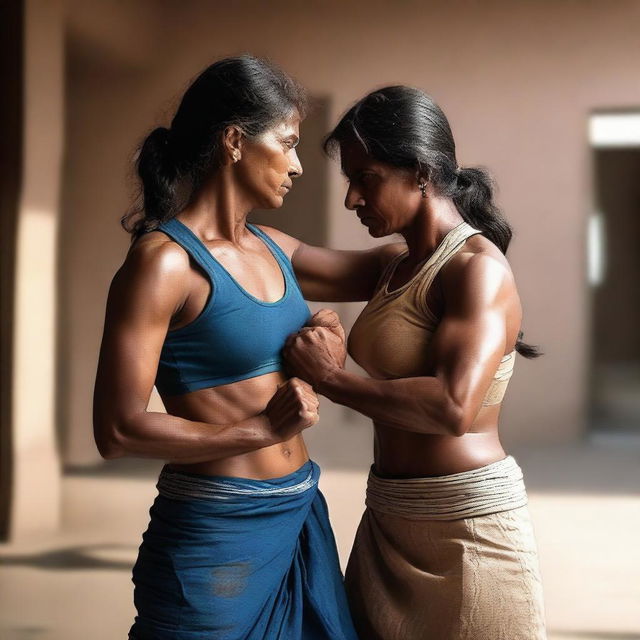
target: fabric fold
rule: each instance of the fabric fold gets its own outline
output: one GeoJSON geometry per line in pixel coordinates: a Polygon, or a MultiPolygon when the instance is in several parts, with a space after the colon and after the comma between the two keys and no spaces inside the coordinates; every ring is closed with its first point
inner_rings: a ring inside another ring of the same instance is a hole
{"type": "Polygon", "coordinates": [[[526,504],[527,498],[520,468],[512,457],[471,471],[442,476],[400,479],[382,478],[370,472],[366,500],[367,506],[359,526],[346,573],[346,586],[353,619],[359,636],[368,640],[406,640],[416,638],[434,640],[545,640],[544,607],[534,534],[526,504]]]}
{"type": "Polygon", "coordinates": [[[265,639],[356,640],[347,605],[334,537],[329,522],[326,504],[318,489],[319,467],[310,461],[290,475],[264,481],[240,478],[207,476],[163,470],[158,481],[159,494],[150,511],[151,518],[133,572],[134,600],[138,613],[130,635],[138,640],[261,640],[265,639]]]}

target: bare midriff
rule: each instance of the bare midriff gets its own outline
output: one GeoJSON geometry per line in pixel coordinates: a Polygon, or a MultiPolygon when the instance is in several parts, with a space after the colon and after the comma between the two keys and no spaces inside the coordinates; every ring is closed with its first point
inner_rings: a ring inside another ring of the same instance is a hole
{"type": "MultiPolygon", "coordinates": [[[[178,396],[164,397],[163,401],[168,412],[176,416],[189,420],[219,425],[235,424],[258,415],[264,410],[280,384],[287,379],[282,372],[274,372],[228,384],[196,391],[178,396]]],[[[289,474],[301,467],[309,458],[302,435],[299,434],[289,440],[242,454],[195,464],[171,464],[172,468],[179,471],[209,475],[264,479],[275,478],[289,474]]]]}
{"type": "Polygon", "coordinates": [[[375,422],[374,460],[376,473],[382,476],[398,478],[410,478],[448,475],[478,468],[503,459],[507,456],[498,437],[498,418],[500,411],[500,403],[481,409],[471,429],[465,434],[459,437],[447,435],[424,434],[412,432],[375,422]]]}

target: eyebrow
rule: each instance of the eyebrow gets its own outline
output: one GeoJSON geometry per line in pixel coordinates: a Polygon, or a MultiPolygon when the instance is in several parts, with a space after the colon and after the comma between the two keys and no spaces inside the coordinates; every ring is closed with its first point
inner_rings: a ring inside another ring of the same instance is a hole
{"type": "Polygon", "coordinates": [[[356,168],[356,170],[350,173],[349,173],[342,167],[340,171],[341,175],[348,179],[353,179],[352,176],[356,176],[358,177],[363,174],[366,170],[361,168],[356,168]]]}

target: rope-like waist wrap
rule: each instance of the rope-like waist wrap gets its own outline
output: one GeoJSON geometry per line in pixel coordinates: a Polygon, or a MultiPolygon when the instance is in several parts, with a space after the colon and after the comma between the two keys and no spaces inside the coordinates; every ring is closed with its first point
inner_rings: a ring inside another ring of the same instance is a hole
{"type": "Polygon", "coordinates": [[[316,464],[308,461],[303,467],[293,473],[283,477],[264,481],[242,478],[203,475],[185,473],[171,470],[167,465],[162,470],[158,479],[157,488],[160,495],[166,498],[177,500],[190,500],[194,499],[224,501],[241,497],[264,497],[287,496],[300,494],[318,485],[319,470],[316,464]]]}
{"type": "Polygon", "coordinates": [[[443,476],[400,479],[383,478],[376,475],[372,469],[369,475],[365,505],[374,511],[412,519],[431,520],[453,520],[475,517],[510,510],[527,505],[527,496],[522,471],[513,457],[509,456],[502,460],[474,470],[443,476]]]}

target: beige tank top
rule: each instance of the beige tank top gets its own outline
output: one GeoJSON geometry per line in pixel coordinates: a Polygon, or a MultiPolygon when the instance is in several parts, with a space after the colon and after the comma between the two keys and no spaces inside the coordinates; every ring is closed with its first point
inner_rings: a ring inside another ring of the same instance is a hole
{"type": "MultiPolygon", "coordinates": [[[[391,292],[387,288],[398,265],[407,255],[406,251],[393,259],[382,274],[375,293],[356,321],[349,336],[348,350],[353,359],[374,378],[391,379],[424,375],[427,347],[439,321],[427,305],[427,293],[438,272],[462,247],[468,238],[481,232],[464,222],[448,232],[434,252],[409,281],[391,292]]],[[[483,401],[483,407],[502,402],[509,380],[512,375],[516,352],[513,351],[502,358],[491,384],[483,401]]]]}

